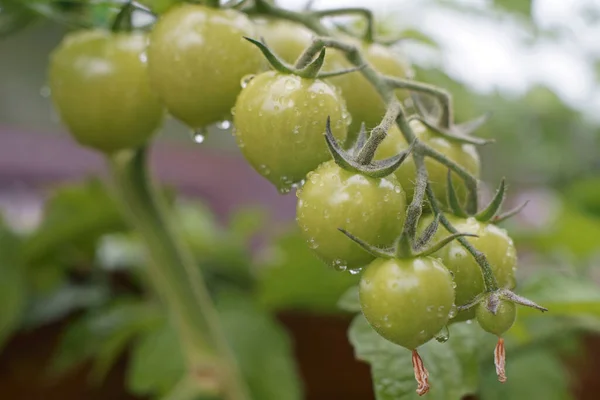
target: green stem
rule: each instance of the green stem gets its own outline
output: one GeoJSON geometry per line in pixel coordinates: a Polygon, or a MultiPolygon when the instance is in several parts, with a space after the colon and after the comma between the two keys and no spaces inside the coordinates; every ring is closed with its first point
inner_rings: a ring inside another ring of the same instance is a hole
{"type": "Polygon", "coordinates": [[[380,124],[373,129],[369,138],[357,155],[357,161],[362,164],[365,165],[369,164],[373,159],[377,149],[380,144],[387,136],[388,131],[394,124],[399,115],[403,112],[401,104],[397,99],[392,99],[389,104],[385,115],[380,124]]]}
{"type": "MultiPolygon", "coordinates": [[[[462,246],[472,255],[480,267],[481,268],[486,291],[491,292],[497,291],[499,287],[490,264],[485,254],[478,250],[464,237],[456,238],[462,246]]],[[[442,212],[433,192],[430,185],[428,183],[426,191],[429,202],[434,214],[439,215],[440,221],[445,228],[452,234],[459,233],[457,229],[451,224],[442,212]]]]}
{"type": "Polygon", "coordinates": [[[371,44],[374,40],[375,34],[375,27],[373,14],[370,9],[362,8],[340,8],[338,9],[324,10],[318,11],[314,11],[313,14],[314,15],[321,18],[324,17],[331,17],[347,15],[353,14],[357,14],[362,15],[365,19],[367,25],[363,36],[363,40],[371,44]]]}
{"type": "Polygon", "coordinates": [[[145,148],[134,152],[130,151],[119,153],[108,158],[110,169],[124,213],[143,240],[149,258],[148,273],[155,288],[166,304],[173,322],[179,333],[183,350],[188,360],[191,375],[197,377],[199,382],[216,384],[225,399],[232,400],[249,400],[245,384],[239,373],[237,365],[226,341],[215,309],[197,265],[188,250],[183,245],[161,196],[155,190],[147,173],[145,148]]]}

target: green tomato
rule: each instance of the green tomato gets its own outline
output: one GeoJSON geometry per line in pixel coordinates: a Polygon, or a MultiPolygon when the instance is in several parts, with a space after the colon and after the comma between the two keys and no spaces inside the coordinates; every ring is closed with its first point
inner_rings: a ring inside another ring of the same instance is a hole
{"type": "Polygon", "coordinates": [[[263,64],[262,56],[257,48],[245,40],[243,36],[255,37],[254,27],[251,21],[243,14],[234,10],[214,9],[199,5],[185,4],[171,9],[160,18],[151,34],[151,41],[148,51],[149,70],[152,83],[171,114],[192,128],[198,129],[215,122],[229,118],[231,109],[241,89],[241,81],[244,76],[258,72],[263,64]]]}
{"type": "Polygon", "coordinates": [[[483,303],[476,306],[476,317],[478,322],[482,329],[495,335],[500,336],[510,329],[516,320],[516,305],[510,301],[500,300],[495,316],[483,303]]]}
{"type": "Polygon", "coordinates": [[[49,82],[53,101],[61,118],[77,141],[83,145],[106,152],[112,152],[122,149],[140,146],[149,139],[159,126],[162,120],[162,107],[158,98],[152,91],[149,82],[145,57],[147,38],[143,33],[113,33],[101,30],[75,32],[67,35],[50,57],[49,82]]]}
{"type": "MultiPolygon", "coordinates": [[[[443,154],[451,160],[459,164],[474,176],[478,177],[480,172],[480,160],[474,145],[454,143],[430,131],[420,121],[412,120],[410,125],[417,138],[443,154]]],[[[435,197],[443,205],[447,205],[447,178],[448,168],[434,159],[427,157],[425,163],[435,197]]],[[[381,160],[396,155],[407,148],[408,144],[395,124],[390,130],[387,136],[377,150],[375,158],[381,160]]],[[[395,172],[400,182],[406,191],[408,199],[412,200],[416,170],[413,159],[409,156],[395,172]]],[[[467,190],[463,180],[454,173],[452,179],[454,187],[460,200],[465,201],[467,194],[467,190]]]]}
{"type": "Polygon", "coordinates": [[[305,178],[308,173],[316,168],[323,162],[331,158],[324,136],[327,117],[331,117],[331,126],[335,137],[341,141],[346,139],[348,115],[338,89],[318,79],[305,79],[298,76],[278,73],[272,70],[258,75],[251,79],[238,97],[234,111],[235,136],[242,152],[251,165],[262,175],[270,181],[282,192],[288,192],[292,186],[305,178]]]}
{"type": "MultiPolygon", "coordinates": [[[[357,131],[363,121],[369,130],[379,124],[386,111],[386,106],[377,91],[367,79],[359,72],[354,72],[329,79],[332,83],[341,89],[352,118],[351,132],[357,131]]],[[[407,61],[387,47],[377,44],[369,44],[361,43],[352,38],[348,41],[355,44],[361,49],[365,58],[378,72],[391,77],[406,78],[413,74],[407,61]]],[[[326,59],[325,69],[330,70],[336,70],[353,67],[340,52],[336,52],[326,59]]],[[[395,92],[401,100],[408,97],[408,91],[399,90],[395,92]]]]}
{"type": "MultiPolygon", "coordinates": [[[[266,43],[273,52],[281,59],[289,64],[294,64],[306,48],[310,46],[312,40],[316,35],[314,32],[300,24],[277,19],[262,19],[255,20],[257,29],[261,37],[264,37],[266,43]]],[[[328,48],[327,53],[331,52],[328,48]]]]}
{"type": "Polygon", "coordinates": [[[305,183],[298,193],[297,220],[303,234],[314,251],[324,262],[340,270],[348,269],[353,272],[366,265],[374,259],[372,255],[341,233],[337,228],[342,228],[373,246],[386,247],[391,246],[402,231],[406,204],[404,192],[393,175],[376,179],[342,169],[333,161],[328,161],[309,174],[305,183]]]}
{"type": "Polygon", "coordinates": [[[170,8],[179,3],[180,3],[180,0],[139,0],[139,4],[140,3],[150,8],[153,12],[157,14],[161,14],[165,12],[170,8]]]}
{"type": "MultiPolygon", "coordinates": [[[[517,256],[514,243],[505,230],[495,225],[481,222],[472,217],[465,219],[451,216],[447,216],[452,225],[460,232],[478,235],[478,238],[468,238],[475,248],[484,253],[492,267],[493,272],[501,288],[513,289],[516,285],[515,274],[517,263],[517,256]]],[[[440,258],[445,266],[454,274],[454,280],[456,284],[456,305],[462,305],[467,304],[484,291],[484,282],[480,267],[472,256],[462,246],[456,239],[433,255],[440,258]]],[[[454,321],[460,321],[475,318],[475,309],[470,309],[457,314],[454,321]]],[[[449,234],[444,228],[440,227],[432,241],[437,241],[449,234]]],[[[430,216],[421,220],[420,227],[423,228],[433,220],[430,216]]]]}
{"type": "Polygon", "coordinates": [[[412,259],[377,259],[370,264],[363,273],[359,286],[360,303],[364,316],[378,333],[387,340],[412,350],[432,339],[447,323],[454,310],[454,291],[451,275],[441,262],[431,257],[421,257],[412,259]]]}

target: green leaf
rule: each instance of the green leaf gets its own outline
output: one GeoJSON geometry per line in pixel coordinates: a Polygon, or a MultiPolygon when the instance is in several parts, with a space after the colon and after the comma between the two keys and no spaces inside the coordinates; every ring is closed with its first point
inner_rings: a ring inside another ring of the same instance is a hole
{"type": "Polygon", "coordinates": [[[400,32],[398,36],[403,39],[409,39],[434,48],[439,50],[439,45],[433,38],[418,30],[414,29],[407,29],[400,32]]]}
{"type": "Polygon", "coordinates": [[[109,291],[107,287],[103,285],[83,285],[63,284],[54,291],[50,293],[37,296],[30,299],[28,306],[23,317],[23,324],[29,328],[33,328],[62,318],[74,311],[80,309],[86,309],[92,307],[97,307],[105,303],[109,297],[109,291]]]}
{"type": "MultiPolygon", "coordinates": [[[[450,340],[444,344],[432,340],[418,349],[428,371],[431,388],[427,399],[442,400],[456,400],[465,395],[475,393],[478,380],[478,365],[483,334],[479,327],[471,323],[457,323],[450,326],[450,340]]],[[[418,399],[412,365],[411,352],[384,339],[376,333],[362,315],[358,315],[352,322],[349,332],[349,338],[355,350],[356,357],[371,364],[375,392],[377,400],[397,400],[418,399]]]]}
{"type": "Polygon", "coordinates": [[[218,308],[225,333],[234,351],[243,374],[250,389],[253,400],[298,400],[303,398],[301,385],[294,359],[293,350],[291,343],[284,329],[267,312],[246,296],[232,292],[226,292],[219,296],[216,303],[218,308]]]}
{"type": "Polygon", "coordinates": [[[246,208],[238,210],[231,216],[229,223],[229,232],[238,239],[243,241],[249,239],[261,229],[265,225],[267,217],[266,211],[262,208],[258,208],[246,208]]]}
{"type": "Polygon", "coordinates": [[[569,376],[560,358],[545,349],[541,348],[534,351],[516,354],[508,354],[506,369],[508,380],[505,384],[498,383],[492,362],[488,363],[493,367],[488,369],[482,380],[480,396],[481,400],[526,400],[533,399],[556,400],[568,400],[573,399],[570,390],[569,376]]]}
{"type": "Polygon", "coordinates": [[[36,19],[36,15],[19,1],[13,0],[0,0],[0,39],[15,33],[28,26],[36,19]]]}
{"type": "MultiPolygon", "coordinates": [[[[570,275],[561,274],[555,271],[544,271],[532,277],[524,283],[519,293],[528,298],[549,309],[548,316],[557,316],[562,315],[569,316],[586,315],[600,318],[600,287],[589,278],[570,275]]],[[[518,311],[520,316],[525,316],[533,314],[537,316],[540,312],[526,307],[519,307],[518,311]]]]}
{"type": "Polygon", "coordinates": [[[21,239],[6,228],[0,219],[0,330],[0,350],[6,341],[14,331],[21,324],[22,313],[25,306],[27,293],[23,265],[19,264],[18,254],[21,243],[21,239]]]}
{"type": "Polygon", "coordinates": [[[361,312],[361,307],[360,302],[358,285],[348,288],[346,291],[340,298],[338,302],[338,307],[343,310],[353,313],[361,312]]]}
{"type": "Polygon", "coordinates": [[[513,13],[517,13],[530,19],[531,17],[532,4],[532,0],[494,0],[494,5],[497,7],[513,13]]]}
{"type": "Polygon", "coordinates": [[[63,335],[51,367],[53,374],[60,374],[66,372],[80,363],[89,359],[93,359],[92,369],[90,375],[92,382],[97,384],[101,382],[119,356],[122,355],[130,341],[138,335],[154,327],[163,319],[159,308],[149,303],[144,303],[134,299],[122,298],[102,309],[90,311],[69,325],[63,335]],[[95,346],[89,346],[92,342],[95,346]]]}
{"type": "Polygon", "coordinates": [[[85,250],[89,250],[92,254],[95,250],[95,244],[99,237],[107,233],[117,232],[126,229],[126,225],[113,199],[100,181],[94,179],[82,184],[63,187],[56,191],[46,204],[44,218],[40,226],[24,243],[24,259],[29,265],[47,261],[51,257],[63,259],[70,254],[78,254],[85,250]]]}
{"type": "Polygon", "coordinates": [[[157,329],[144,335],[133,347],[130,363],[127,375],[127,387],[134,394],[142,396],[147,395],[163,395],[171,390],[187,371],[179,339],[176,332],[170,324],[164,324],[157,329]]]}
{"type": "Polygon", "coordinates": [[[314,312],[334,313],[338,312],[337,303],[341,295],[350,287],[356,284],[359,280],[358,276],[344,272],[336,271],[322,263],[310,250],[298,231],[295,229],[280,236],[274,244],[265,252],[265,259],[258,273],[258,295],[261,303],[272,310],[293,309],[314,312]]]}

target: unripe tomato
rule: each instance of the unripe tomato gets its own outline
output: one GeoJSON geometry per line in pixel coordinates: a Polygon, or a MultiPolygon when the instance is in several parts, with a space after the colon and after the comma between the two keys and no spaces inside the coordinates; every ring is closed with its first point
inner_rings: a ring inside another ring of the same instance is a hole
{"type": "MultiPolygon", "coordinates": [[[[310,46],[315,33],[301,24],[275,19],[263,19],[255,21],[257,29],[260,36],[264,38],[266,43],[273,52],[280,58],[289,64],[293,65],[306,48],[310,46]]],[[[326,50],[329,54],[330,49],[326,50]]]]}
{"type": "MultiPolygon", "coordinates": [[[[480,237],[468,239],[477,249],[484,253],[492,267],[493,272],[501,288],[513,289],[516,285],[515,274],[517,262],[516,250],[513,242],[505,230],[495,225],[481,222],[473,218],[464,219],[447,215],[448,219],[459,232],[475,234],[480,237]]],[[[484,282],[480,267],[475,260],[458,241],[452,241],[433,255],[441,259],[443,263],[454,275],[454,280],[456,284],[456,304],[460,306],[468,303],[473,300],[476,296],[484,291],[484,282]]],[[[457,314],[454,320],[460,321],[475,318],[475,310],[471,309],[457,314]]],[[[433,240],[438,240],[449,234],[444,228],[440,227],[433,240]]],[[[420,226],[424,227],[433,220],[431,216],[422,220],[420,226]]]]}
{"type": "Polygon", "coordinates": [[[431,257],[421,257],[412,259],[377,259],[370,264],[363,273],[359,286],[360,303],[364,316],[378,333],[387,340],[412,350],[432,339],[447,323],[454,309],[454,291],[451,275],[441,262],[431,257]]]}
{"type": "Polygon", "coordinates": [[[348,115],[341,96],[336,88],[318,79],[305,79],[298,76],[270,71],[258,75],[251,79],[238,98],[234,111],[235,136],[242,152],[251,165],[262,175],[270,181],[282,192],[288,192],[292,185],[304,179],[308,173],[316,168],[323,162],[331,158],[324,136],[327,118],[331,117],[331,126],[335,137],[341,141],[346,139],[348,115]]]}
{"type": "MultiPolygon", "coordinates": [[[[357,131],[360,126],[363,121],[367,128],[371,129],[380,123],[386,111],[386,106],[377,91],[367,79],[359,72],[354,72],[329,79],[330,81],[341,89],[352,118],[351,132],[357,131]]],[[[380,73],[393,77],[406,78],[412,74],[409,64],[402,57],[386,47],[378,44],[366,44],[350,39],[349,41],[355,44],[359,47],[367,61],[380,73]]],[[[353,67],[340,52],[335,52],[327,61],[326,68],[330,70],[353,67]]],[[[402,100],[408,97],[408,91],[398,90],[397,95],[402,100]]]]}
{"type": "MultiPolygon", "coordinates": [[[[420,121],[412,120],[410,125],[417,138],[443,154],[451,160],[459,164],[474,176],[478,177],[480,172],[480,161],[475,146],[467,144],[454,143],[430,131],[420,121]]],[[[447,167],[432,158],[426,157],[425,162],[430,182],[435,196],[441,204],[447,205],[447,167]]],[[[384,159],[398,154],[409,146],[398,128],[395,124],[389,131],[387,136],[376,151],[376,159],[384,159]]],[[[411,202],[414,191],[414,182],[416,174],[416,168],[413,160],[410,156],[400,166],[395,173],[407,193],[407,197],[411,202]]],[[[463,202],[466,198],[467,190],[463,180],[454,173],[451,180],[459,198],[463,202]]]]}
{"type": "Polygon", "coordinates": [[[326,263],[337,269],[355,271],[372,261],[374,257],[340,232],[337,228],[342,228],[373,246],[390,247],[402,231],[406,205],[404,192],[393,175],[377,179],[344,170],[332,161],[328,161],[309,174],[305,183],[298,193],[297,214],[297,221],[311,248],[326,263]]]}
{"type": "Polygon", "coordinates": [[[227,119],[241,89],[240,81],[244,76],[257,72],[263,64],[263,57],[255,46],[245,40],[243,36],[255,37],[253,23],[243,14],[234,10],[214,9],[199,5],[185,4],[172,8],[159,19],[151,34],[151,41],[148,51],[149,70],[152,83],[171,114],[192,128],[197,129],[218,121],[227,119]]]}
{"type": "Polygon", "coordinates": [[[158,98],[152,91],[149,82],[145,57],[147,38],[143,33],[113,33],[101,30],[75,32],[67,35],[52,55],[50,60],[49,81],[53,101],[61,118],[77,141],[83,145],[106,152],[139,146],[149,139],[161,123],[163,111],[158,98]]]}
{"type": "Polygon", "coordinates": [[[500,300],[495,316],[483,303],[476,306],[476,317],[478,322],[482,329],[495,335],[500,336],[510,329],[516,320],[516,305],[510,301],[500,300]]]}

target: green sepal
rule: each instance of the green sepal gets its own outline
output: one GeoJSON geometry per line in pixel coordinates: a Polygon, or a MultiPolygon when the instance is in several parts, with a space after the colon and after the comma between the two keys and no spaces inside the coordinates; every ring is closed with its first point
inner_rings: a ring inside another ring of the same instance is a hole
{"type": "Polygon", "coordinates": [[[246,40],[258,47],[258,48],[263,54],[273,69],[281,73],[286,74],[296,74],[296,69],[292,66],[288,64],[273,53],[270,48],[266,44],[263,37],[260,41],[244,36],[246,40]]]}
{"type": "Polygon", "coordinates": [[[395,156],[382,160],[373,161],[364,165],[358,162],[354,156],[355,151],[348,152],[342,148],[333,135],[331,128],[330,116],[327,119],[325,136],[326,142],[334,160],[338,166],[348,171],[359,173],[372,178],[383,178],[393,173],[402,163],[408,156],[414,147],[414,143],[406,150],[395,156]]]}
{"type": "Polygon", "coordinates": [[[336,71],[322,72],[318,73],[316,77],[320,79],[324,79],[338,76],[343,75],[354,72],[359,71],[367,67],[367,64],[362,64],[362,65],[345,69],[338,70],[336,71]]]}
{"type": "Polygon", "coordinates": [[[436,215],[431,223],[426,227],[421,235],[417,239],[415,243],[415,250],[421,250],[433,237],[437,231],[439,224],[440,216],[436,215]]]}
{"type": "Polygon", "coordinates": [[[385,258],[387,259],[394,258],[395,255],[393,249],[382,249],[371,245],[365,242],[361,239],[353,235],[349,232],[342,228],[338,228],[339,231],[346,235],[349,239],[353,241],[360,246],[365,250],[374,256],[380,258],[385,258]]]}
{"type": "Polygon", "coordinates": [[[426,249],[414,255],[417,257],[421,257],[428,256],[436,252],[448,244],[452,241],[460,237],[478,237],[478,235],[467,233],[462,233],[458,232],[450,235],[446,237],[435,243],[426,249]]]}
{"type": "Polygon", "coordinates": [[[437,122],[425,116],[416,116],[415,118],[422,122],[427,128],[436,134],[452,142],[476,145],[484,145],[495,142],[495,139],[485,139],[469,135],[486,122],[492,114],[488,113],[477,118],[462,124],[452,124],[450,127],[446,128],[439,126],[437,122]]]}
{"type": "Polygon", "coordinates": [[[353,155],[358,155],[358,153],[366,143],[367,139],[367,133],[366,126],[364,122],[362,122],[359,131],[356,141],[353,146],[352,151],[353,151],[353,155]]]}
{"type": "Polygon", "coordinates": [[[548,309],[524,297],[517,295],[511,291],[507,289],[501,289],[497,292],[500,299],[507,300],[520,305],[536,309],[542,312],[548,311],[548,309]]]}
{"type": "Polygon", "coordinates": [[[495,216],[489,221],[493,223],[497,224],[502,222],[518,214],[528,205],[529,201],[528,199],[527,201],[526,201],[520,205],[508,211],[495,216]]]}
{"type": "Polygon", "coordinates": [[[414,258],[414,252],[413,248],[414,248],[411,236],[404,230],[397,239],[394,246],[394,253],[396,258],[401,259],[414,258]]]}
{"type": "Polygon", "coordinates": [[[461,205],[452,180],[452,172],[449,168],[447,175],[447,198],[448,204],[452,213],[457,216],[463,218],[467,218],[468,216],[461,205]]]}
{"type": "Polygon", "coordinates": [[[308,79],[312,79],[316,78],[324,64],[326,53],[326,49],[327,48],[323,47],[316,58],[309,64],[305,68],[295,71],[298,75],[308,79]]]}
{"type": "Polygon", "coordinates": [[[495,195],[487,207],[480,212],[475,215],[476,219],[482,222],[487,222],[493,219],[497,214],[500,209],[505,198],[506,183],[504,178],[503,178],[497,191],[495,195]]]}
{"type": "Polygon", "coordinates": [[[114,20],[110,29],[114,32],[131,32],[133,29],[133,21],[132,23],[133,12],[135,8],[132,1],[127,1],[121,8],[114,20]]]}

